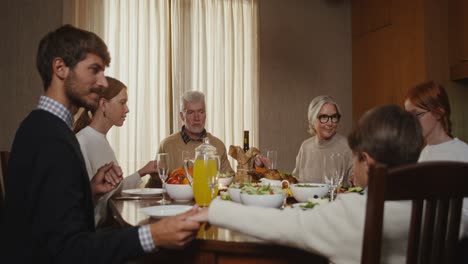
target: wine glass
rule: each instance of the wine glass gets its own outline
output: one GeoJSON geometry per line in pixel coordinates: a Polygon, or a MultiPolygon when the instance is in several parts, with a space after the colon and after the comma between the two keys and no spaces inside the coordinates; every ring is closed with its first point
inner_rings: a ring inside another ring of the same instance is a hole
{"type": "Polygon", "coordinates": [[[188,179],[190,185],[192,186],[193,184],[193,176],[190,172],[191,167],[193,170],[194,162],[194,152],[185,150],[186,151],[182,151],[182,158],[187,179],[188,179]]]}
{"type": "Polygon", "coordinates": [[[220,157],[217,155],[213,155],[208,158],[208,169],[206,170],[207,182],[209,189],[210,187],[211,193],[211,199],[215,199],[215,192],[218,185],[219,174],[220,164],[220,157]],[[209,164],[213,162],[213,165],[209,164]]]}
{"type": "Polygon", "coordinates": [[[343,154],[334,152],[327,155],[324,155],[323,160],[323,166],[324,170],[323,172],[324,178],[324,182],[328,185],[330,194],[330,201],[332,201],[336,198],[335,195],[336,189],[341,183],[343,179],[345,172],[345,158],[343,154]]]}
{"type": "Polygon", "coordinates": [[[162,198],[159,202],[161,204],[170,204],[171,202],[170,200],[166,200],[165,198],[166,186],[166,181],[168,177],[168,170],[169,154],[167,153],[161,153],[157,154],[157,159],[158,173],[161,180],[163,189],[162,198]]]}
{"type": "Polygon", "coordinates": [[[277,150],[267,150],[267,159],[268,159],[270,164],[269,165],[269,169],[275,169],[277,168],[278,154],[277,150]]]}

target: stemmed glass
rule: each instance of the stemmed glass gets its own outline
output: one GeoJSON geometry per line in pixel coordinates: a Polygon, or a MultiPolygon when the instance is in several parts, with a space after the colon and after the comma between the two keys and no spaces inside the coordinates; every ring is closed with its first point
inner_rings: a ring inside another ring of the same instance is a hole
{"type": "Polygon", "coordinates": [[[209,165],[207,171],[206,169],[207,184],[211,191],[211,199],[215,199],[215,191],[218,185],[219,174],[220,164],[220,157],[217,155],[213,155],[208,158],[208,163],[214,163],[214,165],[209,165]]]}
{"type": "Polygon", "coordinates": [[[169,154],[167,153],[161,153],[157,154],[157,163],[158,173],[161,180],[163,189],[162,198],[159,202],[161,204],[170,204],[171,202],[170,200],[166,200],[165,198],[166,188],[166,181],[168,177],[168,170],[169,154]]]}
{"type": "Polygon", "coordinates": [[[192,186],[193,184],[193,176],[190,172],[190,168],[194,169],[193,168],[194,164],[194,155],[193,151],[182,151],[182,158],[186,175],[190,185],[192,186]]]}
{"type": "Polygon", "coordinates": [[[335,193],[337,188],[341,183],[343,179],[345,172],[345,158],[343,154],[339,153],[331,153],[328,155],[324,155],[323,159],[324,177],[324,182],[328,185],[330,194],[330,201],[332,201],[336,198],[335,193]]]}
{"type": "Polygon", "coordinates": [[[278,154],[277,150],[268,150],[267,153],[267,159],[269,160],[270,164],[269,169],[277,169],[278,154]]]}

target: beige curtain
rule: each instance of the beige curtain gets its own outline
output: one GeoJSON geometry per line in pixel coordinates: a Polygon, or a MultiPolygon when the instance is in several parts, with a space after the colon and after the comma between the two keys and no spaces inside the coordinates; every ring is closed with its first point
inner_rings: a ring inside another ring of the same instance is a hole
{"type": "Polygon", "coordinates": [[[129,106],[130,110],[126,121],[122,127],[113,127],[108,134],[108,139],[114,150],[124,172],[128,175],[139,169],[150,160],[154,159],[160,141],[170,133],[168,60],[169,10],[169,4],[167,0],[136,1],[130,0],[63,0],[68,3],[63,7],[70,11],[63,12],[69,17],[64,17],[64,21],[95,32],[103,38],[107,44],[111,55],[111,65],[106,71],[106,75],[112,76],[124,82],[128,87],[129,106]]]}
{"type": "Polygon", "coordinates": [[[232,144],[243,145],[243,130],[250,130],[251,145],[258,145],[258,126],[257,13],[256,0],[63,0],[64,22],[95,32],[107,42],[112,57],[111,66],[106,71],[106,75],[113,76],[128,85],[129,104],[130,112],[123,127],[111,129],[108,138],[126,175],[134,172],[155,156],[160,141],[174,131],[179,131],[181,124],[178,116],[180,96],[184,91],[194,89],[203,91],[206,95],[207,109],[207,130],[224,141],[227,147],[232,144]],[[172,79],[172,91],[170,84],[172,79]]]}
{"type": "MultiPolygon", "coordinates": [[[[172,44],[172,71],[173,75],[174,105],[178,107],[180,95],[186,90],[199,90],[205,92],[207,107],[207,119],[206,126],[207,130],[223,140],[227,145],[243,145],[243,130],[250,130],[250,146],[258,146],[258,98],[257,12],[257,5],[255,0],[231,0],[227,1],[211,0],[200,1],[184,0],[171,0],[172,44]]],[[[177,115],[180,109],[176,108],[173,115],[174,127],[180,127],[180,121],[177,115]]]]}

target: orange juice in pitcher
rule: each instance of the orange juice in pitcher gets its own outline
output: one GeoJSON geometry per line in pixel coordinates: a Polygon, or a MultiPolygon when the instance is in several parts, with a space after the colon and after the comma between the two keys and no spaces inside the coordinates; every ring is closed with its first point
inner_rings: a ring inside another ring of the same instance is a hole
{"type": "Polygon", "coordinates": [[[200,206],[208,206],[212,199],[212,191],[208,184],[208,177],[216,177],[217,171],[217,161],[214,159],[201,160],[196,159],[194,166],[194,177],[193,188],[194,196],[196,203],[200,206]]]}
{"type": "Polygon", "coordinates": [[[212,180],[217,178],[219,167],[219,158],[216,154],[216,148],[209,144],[208,138],[204,138],[204,143],[195,149],[195,156],[193,178],[193,190],[195,201],[199,206],[208,206],[212,199],[214,193],[217,193],[217,181],[212,180]]]}

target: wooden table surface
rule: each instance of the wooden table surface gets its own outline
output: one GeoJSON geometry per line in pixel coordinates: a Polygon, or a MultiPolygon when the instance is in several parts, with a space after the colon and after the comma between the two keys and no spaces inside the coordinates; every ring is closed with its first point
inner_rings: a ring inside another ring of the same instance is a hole
{"type": "MultiPolygon", "coordinates": [[[[217,263],[221,264],[240,263],[328,263],[326,259],[320,256],[298,249],[268,243],[242,233],[220,227],[203,225],[200,229],[195,240],[188,246],[181,250],[163,250],[157,253],[148,255],[135,261],[139,263],[200,263],[213,264],[217,263]]],[[[118,223],[122,226],[136,226],[150,223],[158,221],[140,212],[140,208],[154,206],[158,206],[159,197],[155,196],[154,199],[128,200],[121,200],[115,197],[109,201],[111,212],[118,223]]],[[[174,202],[170,205],[181,204],[185,205],[194,203],[178,203],[174,202]]]]}

